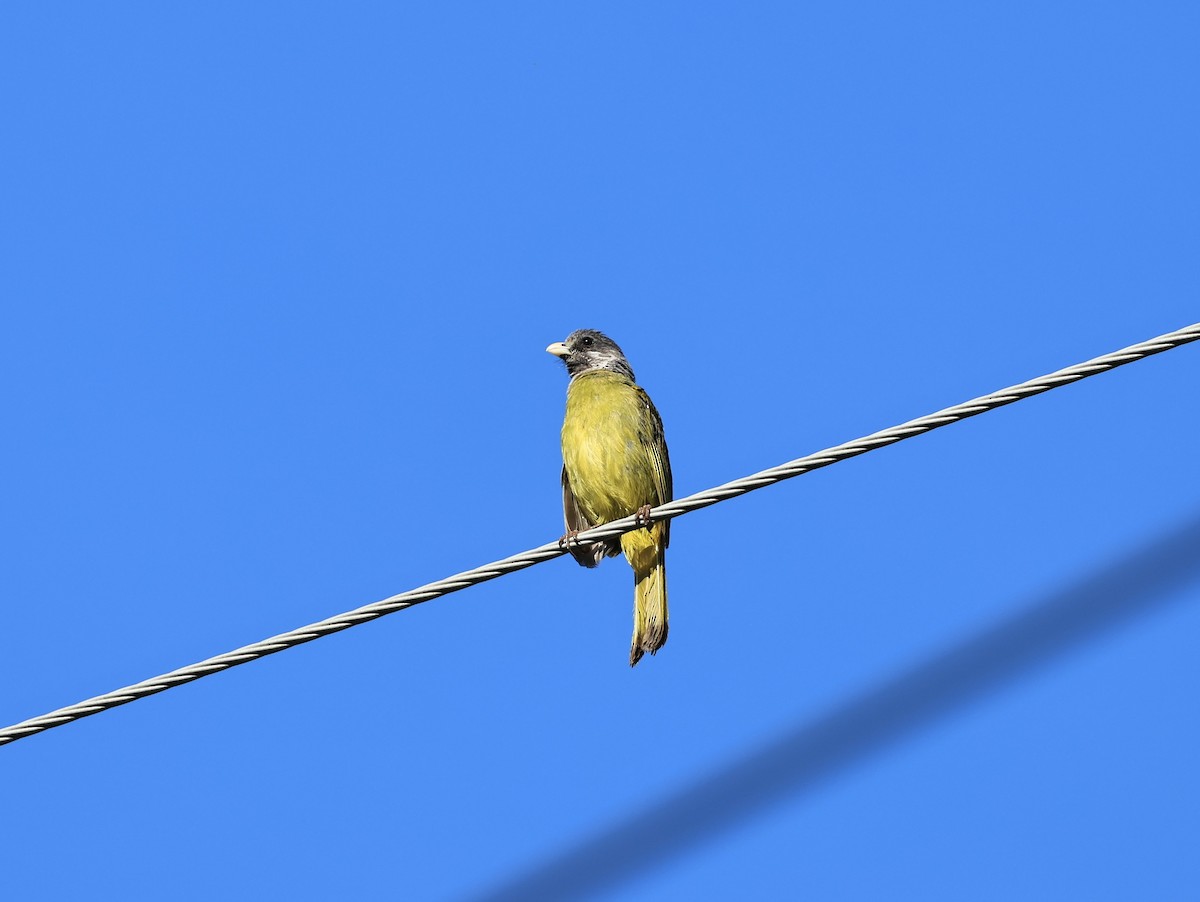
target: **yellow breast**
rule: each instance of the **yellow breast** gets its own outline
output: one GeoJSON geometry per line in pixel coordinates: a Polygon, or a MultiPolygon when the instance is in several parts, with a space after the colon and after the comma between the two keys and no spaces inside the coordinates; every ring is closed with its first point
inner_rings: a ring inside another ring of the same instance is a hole
{"type": "Polygon", "coordinates": [[[592,523],[600,524],[632,514],[643,504],[659,505],[651,457],[648,412],[632,382],[623,376],[609,371],[584,373],[572,380],[567,393],[567,407],[562,433],[562,449],[565,468],[579,507],[592,523]]]}

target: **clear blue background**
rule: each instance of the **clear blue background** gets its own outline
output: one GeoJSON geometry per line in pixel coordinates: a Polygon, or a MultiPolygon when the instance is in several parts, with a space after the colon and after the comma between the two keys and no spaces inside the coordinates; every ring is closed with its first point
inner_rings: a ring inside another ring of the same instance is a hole
{"type": "MultiPolygon", "coordinates": [[[[683,495],[1200,320],[1200,7],[1193,3],[470,4],[466,3],[143,3],[18,5],[0,29],[3,462],[1,719],[8,724],[557,538],[561,529],[558,435],[566,376],[542,348],[580,326],[603,328],[622,344],[665,419],[678,492],[683,495]]],[[[1185,899],[1199,882],[1200,492],[1197,476],[1199,346],[1191,346],[678,520],[670,556],[672,640],[658,657],[627,668],[632,577],[619,559],[590,572],[562,559],[0,749],[4,891],[13,898],[432,898],[1185,899]]]]}

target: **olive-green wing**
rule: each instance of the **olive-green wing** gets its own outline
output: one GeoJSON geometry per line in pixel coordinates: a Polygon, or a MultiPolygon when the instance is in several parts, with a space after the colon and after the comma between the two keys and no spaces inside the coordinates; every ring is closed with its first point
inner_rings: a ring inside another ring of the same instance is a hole
{"type": "MultiPolygon", "coordinates": [[[[567,532],[586,530],[596,525],[588,520],[579,507],[571,488],[566,468],[564,465],[561,475],[563,497],[564,519],[567,532]]],[[[568,550],[580,565],[590,568],[597,566],[604,556],[615,556],[621,552],[619,540],[612,540],[608,542],[595,543],[590,545],[577,547],[568,544],[568,550]]]]}
{"type": "MultiPolygon", "coordinates": [[[[658,495],[658,505],[673,500],[673,481],[663,425],[660,415],[646,392],[638,385],[637,389],[643,405],[643,428],[642,443],[650,449],[650,460],[653,471],[655,485],[658,495]]],[[[663,548],[669,547],[670,521],[663,521],[663,548]]]]}

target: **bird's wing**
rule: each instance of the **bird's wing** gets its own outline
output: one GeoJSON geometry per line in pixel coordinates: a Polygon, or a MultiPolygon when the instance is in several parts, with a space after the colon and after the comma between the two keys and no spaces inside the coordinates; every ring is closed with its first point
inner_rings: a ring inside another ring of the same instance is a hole
{"type": "MultiPolygon", "coordinates": [[[[565,465],[562,470],[561,478],[563,497],[564,519],[567,531],[583,531],[596,525],[588,520],[579,508],[568,478],[565,465]]],[[[605,555],[614,556],[620,552],[619,541],[609,541],[577,547],[568,544],[568,549],[577,562],[583,566],[591,568],[597,566],[605,555]]]]}
{"type": "MultiPolygon", "coordinates": [[[[650,458],[659,505],[673,500],[673,481],[663,425],[660,415],[646,392],[637,386],[645,412],[643,419],[645,428],[644,443],[650,450],[650,458]]],[[[663,548],[669,547],[670,521],[663,521],[663,548]]]]}

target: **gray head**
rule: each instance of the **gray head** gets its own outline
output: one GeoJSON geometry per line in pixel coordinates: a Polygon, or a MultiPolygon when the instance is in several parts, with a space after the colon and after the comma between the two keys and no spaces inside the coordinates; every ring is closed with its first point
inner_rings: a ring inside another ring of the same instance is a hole
{"type": "Polygon", "coordinates": [[[633,371],[619,346],[611,339],[597,330],[581,329],[570,334],[565,341],[552,344],[545,350],[563,359],[569,374],[573,378],[585,372],[602,369],[608,370],[624,375],[634,382],[635,378],[633,371]]]}

